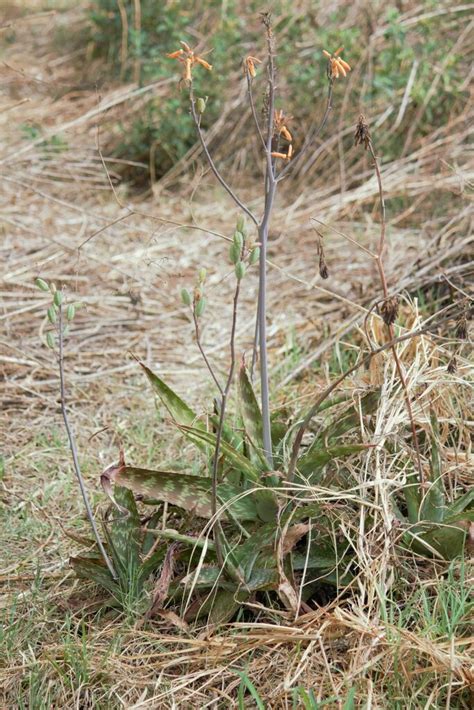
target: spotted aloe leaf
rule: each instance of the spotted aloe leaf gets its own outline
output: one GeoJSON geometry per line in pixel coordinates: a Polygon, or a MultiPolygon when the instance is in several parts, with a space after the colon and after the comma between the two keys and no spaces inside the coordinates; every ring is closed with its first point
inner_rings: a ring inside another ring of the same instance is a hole
{"type": "Polygon", "coordinates": [[[78,577],[92,581],[113,595],[118,592],[118,587],[112,578],[110,573],[101,557],[76,556],[70,558],[70,563],[78,577]]]}
{"type": "MultiPolygon", "coordinates": [[[[146,495],[177,506],[204,518],[210,518],[212,514],[211,491],[212,482],[209,477],[197,476],[167,471],[154,470],[137,468],[130,466],[118,466],[112,472],[111,479],[116,486],[123,486],[136,493],[146,495]]],[[[220,483],[218,487],[218,499],[221,504],[229,504],[232,516],[240,520],[257,520],[257,512],[255,503],[251,495],[242,495],[243,490],[227,483],[220,483]]]]}
{"type": "Polygon", "coordinates": [[[121,508],[113,510],[111,522],[107,523],[105,528],[114,562],[120,577],[126,581],[130,575],[134,575],[140,564],[140,534],[141,530],[140,521],[134,497],[131,491],[127,488],[116,485],[114,489],[114,497],[116,504],[121,508]]]}
{"type": "MultiPolygon", "coordinates": [[[[191,426],[199,429],[204,427],[203,423],[198,419],[197,413],[190,408],[179,395],[178,395],[159,377],[149,368],[139,360],[140,364],[153,388],[175,422],[179,425],[191,426]]],[[[206,448],[200,441],[198,444],[199,448],[205,450],[206,448]]]]}
{"type": "Polygon", "coordinates": [[[216,597],[212,600],[212,604],[209,615],[209,623],[219,625],[224,624],[231,620],[238,610],[241,605],[249,596],[249,592],[242,590],[230,591],[222,589],[223,590],[218,590],[216,597]]]}
{"type": "MultiPolygon", "coordinates": [[[[225,458],[228,463],[239,471],[250,481],[255,482],[259,482],[260,474],[251,461],[238,451],[232,446],[226,442],[222,441],[220,446],[221,450],[221,455],[225,458]]],[[[210,432],[193,427],[181,425],[180,428],[186,435],[191,440],[197,445],[202,444],[208,444],[215,449],[216,442],[216,435],[212,432],[210,432]]]]}
{"type": "Polygon", "coordinates": [[[450,504],[448,511],[447,520],[456,515],[461,513],[467,509],[474,505],[474,487],[471,490],[460,496],[454,501],[450,504]]]}
{"type": "Polygon", "coordinates": [[[262,464],[266,461],[262,453],[264,451],[263,438],[263,425],[261,412],[252,385],[250,381],[244,364],[241,365],[239,377],[239,385],[242,409],[242,413],[245,431],[250,449],[250,456],[252,461],[257,464],[262,464]]]}
{"type": "Polygon", "coordinates": [[[434,525],[424,532],[418,532],[415,538],[411,541],[411,545],[414,550],[426,555],[431,553],[432,548],[438,552],[444,559],[449,560],[461,555],[463,551],[467,532],[464,526],[452,524],[434,525]]]}
{"type": "MultiPolygon", "coordinates": [[[[235,591],[235,583],[227,581],[222,573],[222,569],[217,566],[208,566],[199,570],[198,574],[192,573],[185,576],[180,581],[181,586],[193,585],[193,588],[200,590],[214,588],[216,585],[231,592],[235,591]]],[[[246,592],[252,592],[262,590],[269,590],[276,589],[278,582],[278,573],[276,569],[255,568],[252,573],[246,584],[246,592]]]]}
{"type": "Polygon", "coordinates": [[[440,450],[438,441],[439,437],[439,428],[436,416],[433,411],[431,417],[432,431],[430,477],[430,482],[429,487],[423,497],[419,516],[420,520],[428,520],[434,522],[442,522],[444,518],[446,510],[446,504],[442,476],[442,466],[440,450]]]}
{"type": "Polygon", "coordinates": [[[308,450],[308,454],[318,448],[323,447],[360,426],[360,417],[361,413],[365,415],[372,414],[377,408],[380,397],[380,390],[369,393],[362,397],[357,405],[355,404],[348,408],[344,413],[333,416],[325,428],[317,436],[308,450]]]}
{"type": "Polygon", "coordinates": [[[327,448],[315,448],[303,455],[298,461],[297,467],[300,474],[306,476],[310,476],[315,474],[319,471],[328,463],[333,460],[340,458],[346,458],[354,453],[358,453],[367,448],[367,444],[351,444],[347,445],[334,446],[327,448]]]}

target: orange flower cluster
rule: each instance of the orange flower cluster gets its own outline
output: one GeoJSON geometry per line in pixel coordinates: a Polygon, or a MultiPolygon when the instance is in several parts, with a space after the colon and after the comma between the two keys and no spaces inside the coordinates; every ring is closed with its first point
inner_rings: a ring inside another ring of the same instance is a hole
{"type": "Polygon", "coordinates": [[[275,111],[274,118],[274,123],[275,133],[285,139],[288,143],[287,152],[285,153],[275,151],[271,153],[272,157],[283,159],[288,161],[292,158],[293,152],[293,138],[291,133],[287,126],[288,122],[292,120],[292,117],[285,116],[282,110],[278,111],[275,111]]]}
{"type": "Polygon", "coordinates": [[[328,70],[328,74],[331,79],[337,79],[341,75],[346,78],[347,72],[351,70],[350,65],[341,58],[338,55],[343,51],[344,47],[342,46],[332,54],[324,49],[323,54],[328,58],[329,62],[328,70]]]}
{"type": "Polygon", "coordinates": [[[184,65],[183,78],[185,82],[190,83],[192,82],[192,69],[195,64],[199,64],[209,71],[212,71],[212,65],[196,54],[185,41],[180,41],[182,48],[166,55],[168,58],[177,59],[184,65]]]}

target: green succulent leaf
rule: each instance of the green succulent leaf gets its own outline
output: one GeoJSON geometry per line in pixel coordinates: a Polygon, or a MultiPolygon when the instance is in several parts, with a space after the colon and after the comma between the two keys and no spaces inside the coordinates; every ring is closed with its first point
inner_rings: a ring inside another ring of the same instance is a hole
{"type": "Polygon", "coordinates": [[[452,503],[449,506],[447,512],[446,520],[450,519],[450,516],[453,516],[463,512],[467,508],[474,504],[474,488],[473,488],[467,492],[459,497],[452,503]]]}
{"type": "Polygon", "coordinates": [[[431,412],[432,436],[432,444],[430,474],[431,481],[430,486],[423,498],[420,510],[420,520],[428,520],[434,522],[442,522],[444,518],[446,509],[445,502],[445,497],[442,476],[442,467],[440,450],[439,445],[439,428],[437,419],[435,413],[431,412]]]}
{"type": "Polygon", "coordinates": [[[231,620],[243,602],[249,597],[249,593],[243,590],[237,591],[236,592],[223,589],[217,591],[217,593],[213,601],[209,616],[209,623],[219,625],[224,624],[231,620]]]}
{"type": "Polygon", "coordinates": [[[242,413],[245,431],[248,438],[252,461],[261,465],[265,463],[263,438],[263,425],[261,412],[251,383],[244,365],[240,367],[239,384],[242,408],[242,413]]]}
{"type": "MultiPolygon", "coordinates": [[[[210,518],[212,514],[212,498],[211,494],[212,482],[209,477],[197,476],[167,471],[143,469],[128,466],[124,466],[117,470],[114,479],[115,483],[125,487],[136,493],[143,494],[180,507],[201,517],[210,518]]],[[[257,510],[252,495],[242,496],[243,490],[227,483],[219,483],[218,488],[218,497],[221,504],[226,503],[239,496],[238,500],[234,500],[230,506],[232,515],[239,520],[257,520],[257,510]]]]}
{"type": "Polygon", "coordinates": [[[424,532],[418,532],[417,536],[413,540],[411,544],[414,550],[419,551],[423,554],[430,554],[430,548],[434,548],[445,560],[450,560],[462,554],[464,547],[466,536],[466,529],[454,525],[436,525],[424,532]]]}
{"type": "Polygon", "coordinates": [[[304,454],[298,461],[297,467],[300,474],[307,476],[311,476],[318,472],[328,463],[333,460],[341,458],[346,458],[351,455],[362,451],[367,448],[367,444],[350,444],[348,445],[342,445],[325,448],[315,448],[304,454]]]}
{"type": "MultiPolygon", "coordinates": [[[[153,388],[173,419],[177,424],[197,428],[204,428],[203,423],[199,421],[197,414],[162,380],[150,369],[140,361],[139,362],[153,388]]],[[[199,444],[200,449],[206,448],[199,444]]]]}
{"type": "Polygon", "coordinates": [[[114,596],[118,591],[118,587],[112,578],[102,558],[96,557],[76,556],[70,558],[70,563],[78,577],[91,581],[104,589],[114,596]]]}
{"type": "MultiPolygon", "coordinates": [[[[225,441],[221,441],[221,455],[225,458],[228,463],[239,471],[249,480],[256,483],[259,482],[260,474],[258,470],[253,466],[250,460],[225,441]]],[[[216,436],[213,432],[209,432],[192,426],[180,425],[180,428],[186,436],[198,446],[206,444],[211,446],[214,451],[216,442],[216,436]]]]}

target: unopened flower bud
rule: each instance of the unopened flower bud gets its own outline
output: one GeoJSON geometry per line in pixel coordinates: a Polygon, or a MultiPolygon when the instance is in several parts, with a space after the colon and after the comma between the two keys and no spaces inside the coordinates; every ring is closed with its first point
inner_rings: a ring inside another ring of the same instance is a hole
{"type": "Polygon", "coordinates": [[[183,288],[180,293],[183,304],[187,306],[190,306],[192,302],[191,295],[188,290],[189,289],[183,288]]]}
{"type": "Polygon", "coordinates": [[[35,281],[35,285],[41,290],[45,292],[49,292],[49,287],[48,283],[44,280],[38,277],[35,281]]]}
{"type": "Polygon", "coordinates": [[[196,106],[197,112],[201,114],[205,112],[207,102],[205,98],[199,97],[196,101],[196,106]]]}
{"type": "Polygon", "coordinates": [[[72,321],[75,315],[75,306],[72,304],[71,304],[67,307],[66,316],[66,317],[68,321],[72,321]]]}
{"type": "Polygon", "coordinates": [[[55,324],[57,321],[57,314],[55,308],[52,306],[48,308],[47,313],[48,320],[49,320],[51,324],[55,324]]]}
{"type": "Polygon", "coordinates": [[[249,264],[252,265],[256,264],[259,260],[260,256],[260,247],[256,246],[251,251],[249,257],[249,264]]]}
{"type": "Polygon", "coordinates": [[[234,265],[238,262],[240,258],[241,250],[235,243],[232,243],[229,250],[229,256],[230,260],[234,265]]]}
{"type": "Polygon", "coordinates": [[[59,290],[57,290],[54,294],[54,304],[59,307],[62,304],[63,300],[63,295],[61,291],[59,290]]]}
{"type": "Polygon", "coordinates": [[[206,306],[207,300],[205,297],[201,297],[195,304],[195,313],[196,317],[198,317],[202,316],[206,306]]]}
{"type": "Polygon", "coordinates": [[[244,241],[244,237],[241,231],[237,230],[234,233],[233,237],[233,241],[236,246],[241,250],[243,246],[244,241]]]}
{"type": "Polygon", "coordinates": [[[201,268],[198,273],[198,279],[200,283],[204,283],[204,282],[206,278],[207,272],[205,268],[201,268]]]}
{"type": "Polygon", "coordinates": [[[48,347],[52,349],[55,347],[55,343],[53,335],[50,331],[46,335],[46,342],[48,347]]]}
{"type": "Polygon", "coordinates": [[[240,281],[245,275],[246,271],[246,267],[244,263],[240,261],[239,260],[235,266],[235,274],[238,280],[240,281]]]}

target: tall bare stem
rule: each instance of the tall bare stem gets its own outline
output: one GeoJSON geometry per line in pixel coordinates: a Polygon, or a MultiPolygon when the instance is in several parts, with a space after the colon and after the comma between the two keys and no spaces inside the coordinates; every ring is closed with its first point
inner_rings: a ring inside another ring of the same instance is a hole
{"type": "Polygon", "coordinates": [[[67,434],[75,472],[79,485],[83,499],[86,511],[97,545],[106,565],[114,579],[118,578],[113,565],[104,547],[97,528],[82,474],[80,467],[74,433],[70,424],[67,411],[64,366],[64,341],[63,308],[60,303],[58,317],[58,362],[60,381],[60,392],[61,410],[64,423],[67,434]]]}

